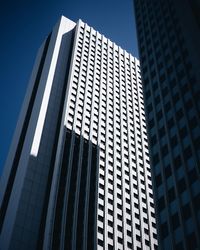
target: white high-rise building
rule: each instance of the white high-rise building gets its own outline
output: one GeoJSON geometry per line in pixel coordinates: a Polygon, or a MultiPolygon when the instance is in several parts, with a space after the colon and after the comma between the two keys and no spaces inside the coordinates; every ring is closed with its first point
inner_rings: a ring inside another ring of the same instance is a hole
{"type": "Polygon", "coordinates": [[[76,24],[63,16],[40,49],[37,57],[8,158],[1,181],[0,192],[1,209],[0,220],[0,244],[3,249],[132,249],[157,249],[157,236],[151,176],[145,118],[142,85],[140,75],[139,61],[128,53],[80,20],[76,24]]]}

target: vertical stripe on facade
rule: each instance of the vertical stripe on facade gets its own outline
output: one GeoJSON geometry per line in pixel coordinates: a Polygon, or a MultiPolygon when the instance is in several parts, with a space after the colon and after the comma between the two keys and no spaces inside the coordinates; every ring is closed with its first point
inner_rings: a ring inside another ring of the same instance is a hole
{"type": "Polygon", "coordinates": [[[10,196],[15,178],[16,173],[23,146],[26,134],[34,103],[42,72],[49,44],[51,36],[51,33],[46,40],[44,48],[36,77],[31,97],[29,102],[28,107],[24,121],[24,122],[21,133],[17,148],[13,162],[11,172],[8,181],[6,189],[1,207],[0,216],[0,231],[1,231],[3,224],[4,219],[9,201],[10,196]]]}

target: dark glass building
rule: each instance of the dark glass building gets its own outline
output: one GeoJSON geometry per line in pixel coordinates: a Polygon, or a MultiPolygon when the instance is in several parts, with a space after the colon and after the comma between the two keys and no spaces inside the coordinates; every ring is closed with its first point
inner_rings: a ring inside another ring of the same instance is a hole
{"type": "Polygon", "coordinates": [[[148,131],[150,146],[151,163],[154,183],[154,190],[158,225],[159,239],[159,249],[200,249],[200,146],[200,2],[196,0],[135,0],[134,4],[137,30],[142,74],[145,99],[146,115],[148,126],[148,131]]]}

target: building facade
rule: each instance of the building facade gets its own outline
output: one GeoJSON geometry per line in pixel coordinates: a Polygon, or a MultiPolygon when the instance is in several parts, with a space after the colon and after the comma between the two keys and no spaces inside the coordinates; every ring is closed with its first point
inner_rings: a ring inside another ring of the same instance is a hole
{"type": "Polygon", "coordinates": [[[141,249],[157,249],[157,234],[151,178],[142,86],[139,61],[128,53],[80,20],[75,23],[63,16],[40,49],[35,64],[32,75],[1,182],[0,243],[3,249],[141,249]]]}
{"type": "Polygon", "coordinates": [[[160,249],[200,249],[200,144],[200,41],[200,21],[199,17],[200,9],[199,1],[178,0],[174,1],[170,0],[135,0],[134,4],[140,56],[141,69],[144,88],[144,92],[150,151],[150,156],[153,178],[159,240],[160,249]]]}

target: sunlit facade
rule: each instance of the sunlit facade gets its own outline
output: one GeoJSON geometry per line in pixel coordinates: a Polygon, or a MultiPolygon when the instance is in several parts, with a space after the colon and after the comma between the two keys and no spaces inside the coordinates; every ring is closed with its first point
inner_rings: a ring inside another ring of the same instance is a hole
{"type": "Polygon", "coordinates": [[[42,46],[37,57],[27,93],[1,183],[1,230],[0,239],[3,249],[130,249],[157,249],[157,235],[148,148],[142,85],[140,75],[140,65],[138,60],[80,20],[76,24],[63,16],[42,46]]]}

